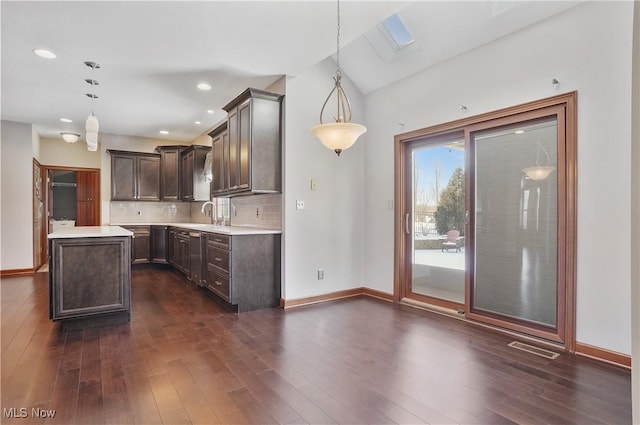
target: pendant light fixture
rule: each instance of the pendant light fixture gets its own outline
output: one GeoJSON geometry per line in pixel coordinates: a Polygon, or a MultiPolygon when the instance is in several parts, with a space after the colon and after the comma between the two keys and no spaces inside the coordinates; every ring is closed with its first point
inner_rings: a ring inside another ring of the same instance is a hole
{"type": "MultiPolygon", "coordinates": [[[[98,120],[94,113],[93,107],[98,96],[94,92],[94,87],[99,84],[97,80],[91,78],[84,81],[91,85],[92,90],[91,93],[86,93],[86,96],[92,99],[92,109],[91,114],[87,119],[85,125],[87,149],[90,151],[97,151],[99,124],[98,120]]],[[[92,69],[92,78],[95,70],[100,68],[100,65],[94,62],[87,61],[83,63],[92,69]]]]}
{"type": "Polygon", "coordinates": [[[335,151],[338,157],[343,150],[347,149],[353,145],[359,136],[365,133],[367,129],[364,125],[351,122],[352,113],[350,102],[341,84],[340,51],[340,2],[337,0],[337,40],[336,63],[337,65],[336,74],[333,78],[334,82],[334,86],[323,105],[320,114],[320,124],[311,128],[312,133],[322,142],[324,146],[335,151]],[[337,114],[333,117],[335,122],[328,123],[324,123],[323,118],[324,111],[327,104],[334,93],[336,94],[337,114]]]}
{"type": "Polygon", "coordinates": [[[523,172],[532,180],[543,180],[547,178],[557,167],[550,166],[550,160],[549,156],[547,152],[538,140],[537,147],[536,162],[535,166],[522,169],[523,172]],[[542,150],[546,156],[546,165],[540,165],[539,162],[540,150],[542,150]]]}

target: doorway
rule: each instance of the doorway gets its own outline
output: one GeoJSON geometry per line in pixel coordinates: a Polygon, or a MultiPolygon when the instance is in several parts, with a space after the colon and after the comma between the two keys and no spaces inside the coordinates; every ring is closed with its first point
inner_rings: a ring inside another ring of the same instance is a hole
{"type": "Polygon", "coordinates": [[[45,208],[42,243],[41,249],[44,253],[48,253],[47,240],[47,234],[66,227],[85,226],[99,226],[101,221],[100,208],[100,169],[62,167],[42,165],[42,175],[46,177],[46,187],[44,201],[45,208]]]}
{"type": "Polygon", "coordinates": [[[569,351],[575,349],[575,260],[576,194],[575,112],[576,92],[396,136],[395,140],[397,209],[395,276],[395,299],[402,303],[421,303],[456,311],[468,319],[523,333],[559,344],[569,351]]]}

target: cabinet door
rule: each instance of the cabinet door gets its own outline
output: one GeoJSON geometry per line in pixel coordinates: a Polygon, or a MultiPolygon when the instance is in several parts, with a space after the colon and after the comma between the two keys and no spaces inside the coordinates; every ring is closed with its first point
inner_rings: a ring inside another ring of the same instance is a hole
{"type": "Polygon", "coordinates": [[[136,156],[131,156],[111,155],[111,200],[136,200],[136,156]]]}
{"type": "Polygon", "coordinates": [[[179,188],[179,177],[180,149],[161,149],[161,197],[163,201],[172,200],[176,200],[180,199],[179,188]]]}
{"type": "Polygon", "coordinates": [[[160,157],[137,157],[137,168],[138,188],[137,199],[142,200],[160,200],[160,157]]]}
{"type": "Polygon", "coordinates": [[[151,226],[150,254],[150,260],[155,263],[167,263],[167,252],[168,238],[167,227],[163,226],[151,226]]]}
{"type": "Polygon", "coordinates": [[[239,185],[238,165],[239,159],[239,144],[240,146],[238,123],[238,109],[234,109],[229,112],[227,117],[228,127],[229,149],[229,171],[228,169],[229,182],[228,186],[229,190],[236,190],[239,185]]]}
{"type": "Polygon", "coordinates": [[[193,200],[194,196],[193,187],[193,176],[194,168],[193,170],[194,157],[195,153],[192,149],[192,151],[182,154],[181,161],[181,192],[183,200],[193,200]]]}
{"type": "Polygon", "coordinates": [[[168,232],[168,262],[175,266],[176,264],[176,257],[178,241],[177,240],[176,231],[171,228],[168,232]]]}
{"type": "Polygon", "coordinates": [[[213,157],[213,163],[212,170],[213,174],[212,191],[214,195],[219,194],[226,191],[228,187],[225,175],[226,168],[225,165],[225,148],[224,144],[226,140],[227,146],[226,150],[228,156],[228,137],[227,133],[223,133],[212,141],[213,157]]]}
{"type": "Polygon", "coordinates": [[[251,104],[249,100],[245,103],[241,104],[238,108],[238,171],[237,190],[243,190],[250,189],[251,167],[251,104]]]}
{"type": "Polygon", "coordinates": [[[76,226],[96,226],[100,224],[100,215],[99,211],[100,206],[99,191],[99,176],[98,171],[78,171],[76,174],[77,185],[76,196],[76,226]]]}

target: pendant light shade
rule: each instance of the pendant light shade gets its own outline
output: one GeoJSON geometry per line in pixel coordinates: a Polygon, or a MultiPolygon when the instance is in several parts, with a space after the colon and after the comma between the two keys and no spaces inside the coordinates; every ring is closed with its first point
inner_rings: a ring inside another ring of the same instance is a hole
{"type": "Polygon", "coordinates": [[[522,171],[532,180],[538,181],[546,179],[557,167],[550,166],[550,160],[548,152],[544,148],[538,140],[537,144],[536,161],[535,166],[531,167],[523,168],[522,171]],[[546,157],[546,165],[540,165],[539,160],[540,154],[540,150],[542,150],[546,157]]]}
{"type": "Polygon", "coordinates": [[[547,166],[535,166],[533,167],[529,167],[522,170],[530,179],[535,180],[543,180],[547,178],[555,169],[555,167],[547,166]]]}
{"type": "Polygon", "coordinates": [[[311,131],[322,143],[326,147],[335,151],[339,155],[343,150],[347,149],[353,145],[359,136],[366,132],[366,127],[360,124],[348,122],[338,122],[332,123],[322,124],[312,127],[311,131]]]}
{"type": "Polygon", "coordinates": [[[311,128],[312,133],[321,141],[324,146],[334,151],[339,156],[343,150],[347,149],[353,145],[359,136],[365,133],[367,129],[363,124],[351,123],[352,110],[350,102],[341,84],[340,51],[340,5],[339,0],[337,2],[337,40],[336,63],[337,67],[334,79],[334,87],[330,92],[323,105],[320,112],[320,124],[311,128]],[[336,97],[337,112],[334,116],[335,123],[324,123],[323,118],[325,108],[334,93],[336,97]]]}
{"type": "Polygon", "coordinates": [[[96,133],[96,136],[99,131],[99,124],[98,120],[96,116],[92,114],[87,118],[85,126],[85,129],[87,133],[96,133]]]}
{"type": "Polygon", "coordinates": [[[80,135],[76,133],[66,132],[62,132],[64,133],[61,133],[63,140],[69,143],[74,143],[78,140],[80,135]]]}

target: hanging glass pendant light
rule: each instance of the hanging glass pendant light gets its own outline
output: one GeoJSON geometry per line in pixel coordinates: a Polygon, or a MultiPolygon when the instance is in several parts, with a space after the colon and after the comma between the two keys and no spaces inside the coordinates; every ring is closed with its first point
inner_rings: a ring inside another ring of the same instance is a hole
{"type": "Polygon", "coordinates": [[[334,82],[334,86],[323,105],[320,114],[320,124],[311,128],[312,133],[322,142],[324,146],[335,151],[338,157],[343,150],[347,149],[353,145],[359,136],[366,132],[367,128],[363,125],[351,122],[352,113],[350,102],[341,84],[340,53],[340,5],[339,0],[337,2],[337,44],[336,61],[337,65],[336,76],[333,78],[334,82]],[[334,93],[336,94],[337,113],[333,118],[335,122],[329,123],[324,123],[323,118],[324,111],[327,104],[334,93]]]}
{"type": "Polygon", "coordinates": [[[547,178],[557,167],[550,166],[550,160],[549,156],[547,152],[539,141],[537,143],[537,147],[536,162],[535,166],[522,169],[523,172],[532,180],[543,180],[547,178]],[[540,153],[541,148],[546,156],[546,165],[540,165],[539,161],[540,153]]]}
{"type": "MultiPolygon", "coordinates": [[[[87,148],[90,151],[96,151],[98,142],[99,123],[97,118],[94,113],[93,106],[98,96],[94,92],[94,86],[99,84],[94,78],[84,80],[92,86],[92,93],[86,93],[86,96],[92,99],[92,110],[91,114],[87,119],[85,124],[87,148]]],[[[92,68],[92,74],[96,69],[100,69],[100,65],[94,62],[86,61],[85,65],[92,68]]]]}

